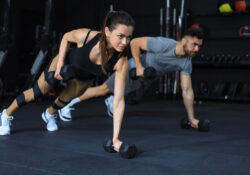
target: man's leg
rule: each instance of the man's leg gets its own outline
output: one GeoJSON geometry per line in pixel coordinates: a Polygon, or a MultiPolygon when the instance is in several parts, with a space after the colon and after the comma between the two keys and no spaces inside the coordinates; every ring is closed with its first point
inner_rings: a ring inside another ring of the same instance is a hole
{"type": "Polygon", "coordinates": [[[80,102],[88,99],[97,97],[104,96],[110,93],[112,93],[106,84],[107,83],[103,83],[103,84],[99,86],[93,87],[88,88],[82,95],[74,99],[67,105],[63,108],[59,110],[58,111],[60,119],[64,121],[72,121],[71,110],[74,110],[74,108],[72,108],[72,106],[80,102]]]}
{"type": "MultiPolygon", "coordinates": [[[[126,77],[125,91],[125,95],[126,95],[138,89],[143,86],[142,85],[144,80],[141,78],[134,80],[130,79],[129,74],[129,70],[135,67],[135,64],[133,59],[130,59],[128,63],[128,73],[126,77]]],[[[105,99],[105,103],[107,108],[107,113],[109,117],[113,117],[113,95],[112,95],[105,99]]],[[[107,80],[105,83],[106,83],[108,88],[109,88],[112,93],[114,92],[114,86],[115,74],[113,73],[107,80]]]]}
{"type": "MultiPolygon", "coordinates": [[[[74,108],[72,108],[72,106],[84,100],[85,100],[96,97],[103,96],[108,95],[106,94],[113,93],[114,91],[114,84],[115,74],[113,73],[102,85],[94,87],[88,88],[81,96],[74,99],[66,106],[58,111],[60,119],[64,121],[72,121],[71,109],[72,110],[74,110],[74,108]]],[[[113,115],[113,96],[111,96],[104,100],[107,107],[108,112],[107,110],[109,116],[112,117],[113,115]]]]}
{"type": "MultiPolygon", "coordinates": [[[[113,93],[114,91],[114,87],[115,73],[113,73],[102,85],[94,87],[88,88],[85,93],[81,95],[81,96],[74,99],[66,106],[57,112],[59,112],[60,119],[64,121],[72,121],[71,110],[74,110],[74,108],[72,108],[72,106],[84,100],[86,100],[95,97],[104,96],[110,93],[113,93]]],[[[129,73],[126,78],[126,84],[125,91],[125,95],[140,88],[142,85],[142,79],[133,80],[129,78],[129,73]]],[[[107,111],[109,116],[112,117],[113,115],[113,97],[112,95],[104,100],[107,107],[107,111]]],[[[128,63],[129,65],[129,69],[136,67],[133,59],[130,59],[128,63]]]]}

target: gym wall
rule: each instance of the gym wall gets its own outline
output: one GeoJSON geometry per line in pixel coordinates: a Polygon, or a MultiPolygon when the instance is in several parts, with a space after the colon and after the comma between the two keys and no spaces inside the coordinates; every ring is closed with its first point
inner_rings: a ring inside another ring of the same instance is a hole
{"type": "Polygon", "coordinates": [[[248,76],[250,72],[250,38],[244,38],[239,36],[239,31],[242,26],[250,26],[250,13],[249,8],[244,12],[236,12],[234,8],[234,2],[231,5],[233,12],[225,14],[220,13],[218,9],[218,0],[201,1],[197,0],[189,0],[187,8],[187,28],[193,24],[198,24],[204,30],[205,36],[204,44],[198,55],[193,60],[193,75],[192,73],[194,91],[197,99],[225,100],[248,101],[250,100],[250,77],[248,76]]]}

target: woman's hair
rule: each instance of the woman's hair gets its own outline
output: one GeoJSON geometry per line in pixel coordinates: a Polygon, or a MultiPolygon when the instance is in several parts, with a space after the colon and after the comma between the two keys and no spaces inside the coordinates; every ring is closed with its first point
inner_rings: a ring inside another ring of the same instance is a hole
{"type": "MultiPolygon", "coordinates": [[[[105,27],[109,27],[108,28],[111,33],[117,26],[117,25],[122,24],[128,26],[132,26],[134,29],[135,23],[131,15],[126,12],[122,11],[110,11],[106,16],[104,22],[101,33],[100,40],[100,44],[102,63],[102,69],[105,74],[107,74],[105,67],[108,61],[109,51],[107,47],[108,44],[107,41],[105,33],[105,27]]],[[[125,50],[123,52],[126,52],[126,48],[125,50]]],[[[124,53],[120,53],[122,54],[124,53]]]]}

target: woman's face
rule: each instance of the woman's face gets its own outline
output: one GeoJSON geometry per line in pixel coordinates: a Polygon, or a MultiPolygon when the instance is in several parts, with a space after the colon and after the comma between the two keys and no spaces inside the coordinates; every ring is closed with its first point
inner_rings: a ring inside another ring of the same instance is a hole
{"type": "Polygon", "coordinates": [[[133,31],[133,27],[131,26],[124,25],[122,24],[118,24],[114,30],[110,31],[107,26],[105,29],[105,33],[107,38],[108,43],[108,47],[110,48],[114,48],[116,51],[121,52],[124,50],[129,43],[131,39],[133,31]]]}

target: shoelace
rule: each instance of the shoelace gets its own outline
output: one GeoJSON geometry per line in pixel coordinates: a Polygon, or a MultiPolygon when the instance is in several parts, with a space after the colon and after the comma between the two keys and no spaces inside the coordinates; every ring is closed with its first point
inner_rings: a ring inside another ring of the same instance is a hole
{"type": "Polygon", "coordinates": [[[13,116],[10,116],[6,119],[11,120],[15,119],[14,118],[13,116]]]}
{"type": "Polygon", "coordinates": [[[56,119],[58,117],[57,114],[53,114],[53,115],[47,117],[46,115],[47,120],[52,119],[56,119]]]}
{"type": "Polygon", "coordinates": [[[75,110],[75,108],[71,107],[69,107],[69,108],[66,113],[66,114],[71,115],[71,111],[75,110]]]}
{"type": "Polygon", "coordinates": [[[56,119],[58,116],[59,115],[55,114],[52,116],[50,117],[56,119]]]}
{"type": "Polygon", "coordinates": [[[8,116],[6,119],[6,121],[7,125],[11,125],[11,121],[15,118],[12,116],[8,116]]]}

